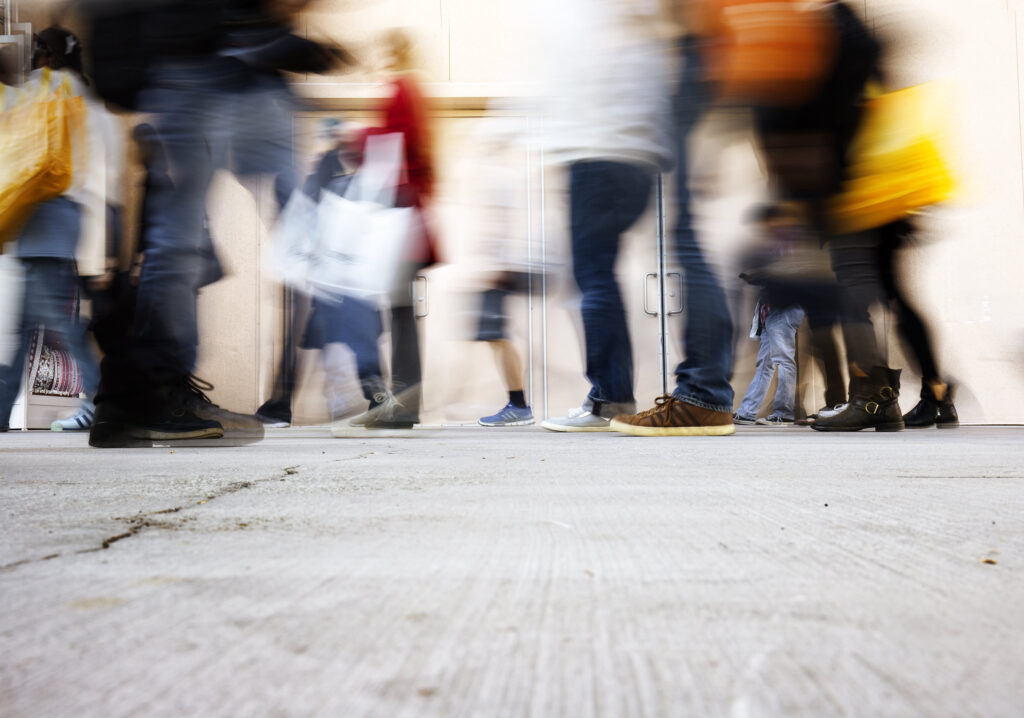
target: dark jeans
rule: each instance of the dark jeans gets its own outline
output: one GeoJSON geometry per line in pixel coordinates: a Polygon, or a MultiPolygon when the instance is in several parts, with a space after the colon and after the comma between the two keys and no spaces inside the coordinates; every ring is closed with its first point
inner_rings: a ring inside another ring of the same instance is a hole
{"type": "Polygon", "coordinates": [[[169,181],[152,187],[146,201],[144,248],[145,257],[139,281],[133,335],[125,341],[115,343],[117,351],[108,352],[103,363],[103,386],[100,398],[137,396],[141,391],[176,382],[194,371],[198,344],[197,289],[210,280],[210,240],[205,228],[207,192],[216,170],[229,167],[239,174],[271,173],[276,175],[276,195],[280,203],[296,185],[291,143],[290,101],[286,86],[277,82],[245,84],[245,74],[231,62],[201,61],[162,65],[152,71],[152,84],[140,98],[143,109],[154,114],[152,122],[166,156],[169,181]]]}
{"type": "MultiPolygon", "coordinates": [[[[592,386],[588,400],[611,404],[634,404],[633,382],[634,372],[631,346],[623,302],[615,275],[615,266],[622,234],[634,224],[646,208],[653,186],[653,170],[626,163],[606,161],[580,161],[570,166],[571,234],[574,278],[582,294],[582,312],[586,349],[586,375],[592,386]]],[[[627,406],[622,411],[633,410],[627,406]]]]}
{"type": "Polygon", "coordinates": [[[686,403],[717,411],[732,413],[734,393],[730,381],[733,365],[733,326],[724,291],[713,269],[707,264],[692,224],[688,178],[688,139],[710,101],[702,76],[703,72],[700,49],[693,38],[683,41],[684,66],[676,101],[677,179],[676,183],[678,216],[674,235],[676,260],[683,271],[685,280],[683,353],[686,358],[675,369],[677,385],[673,395],[686,403]]]}

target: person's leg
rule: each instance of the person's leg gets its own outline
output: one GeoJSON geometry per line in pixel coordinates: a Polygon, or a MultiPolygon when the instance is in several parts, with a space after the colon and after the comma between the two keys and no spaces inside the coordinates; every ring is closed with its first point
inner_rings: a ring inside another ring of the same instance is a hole
{"type": "Polygon", "coordinates": [[[772,365],[769,339],[766,330],[761,334],[755,366],[755,373],[737,411],[737,419],[754,421],[757,417],[774,373],[774,366],[772,365]]]}
{"type": "Polygon", "coordinates": [[[375,303],[346,296],[342,301],[337,317],[339,322],[338,327],[329,333],[349,347],[355,356],[357,372],[364,397],[371,402],[381,403],[380,394],[387,390],[382,376],[379,341],[382,333],[381,313],[375,303]]]}
{"type": "Polygon", "coordinates": [[[210,145],[220,135],[210,131],[217,120],[214,116],[218,104],[206,93],[180,92],[175,89],[156,93],[156,103],[162,110],[155,120],[158,136],[166,152],[173,186],[155,188],[147,203],[150,214],[146,219],[145,256],[139,283],[135,324],[136,342],[147,365],[143,369],[154,384],[169,383],[190,374],[195,366],[198,346],[197,289],[202,280],[204,267],[206,195],[216,167],[210,145]]]}
{"type": "Polygon", "coordinates": [[[732,410],[734,396],[730,381],[733,361],[733,324],[724,292],[712,268],[707,264],[695,232],[690,212],[689,165],[688,139],[711,101],[709,83],[705,82],[702,50],[699,39],[685,38],[682,45],[683,65],[676,102],[677,222],[674,234],[674,247],[677,261],[683,271],[685,284],[684,306],[685,326],[683,341],[684,361],[676,367],[676,387],[671,396],[657,399],[654,409],[632,416],[621,416],[611,422],[611,429],[634,435],[651,436],[728,435],[734,433],[732,410]]]}
{"type": "Polygon", "coordinates": [[[770,346],[771,362],[777,369],[778,381],[773,404],[772,416],[788,421],[793,421],[797,381],[796,340],[797,332],[804,317],[804,310],[796,305],[771,312],[766,320],[765,330],[768,336],[770,346]]]}
{"type": "Polygon", "coordinates": [[[488,342],[491,347],[497,365],[501,374],[504,383],[510,393],[523,393],[524,389],[523,378],[523,363],[513,343],[507,339],[488,342]]]}
{"type": "Polygon", "coordinates": [[[585,338],[586,376],[591,384],[588,401],[599,405],[608,405],[608,415],[631,410],[636,406],[633,391],[633,359],[624,306],[615,274],[615,267],[621,236],[642,214],[648,202],[653,185],[652,171],[624,163],[587,161],[574,164],[570,170],[571,233],[574,277],[581,294],[581,308],[585,338]]]}
{"type": "Polygon", "coordinates": [[[39,262],[31,260],[21,260],[24,272],[22,294],[23,298],[21,314],[17,327],[18,342],[9,364],[0,366],[0,428],[6,428],[9,424],[11,411],[21,388],[22,377],[34,334],[40,322],[40,314],[48,314],[49,310],[44,306],[50,303],[47,274],[39,268],[39,262]]]}
{"type": "Polygon", "coordinates": [[[842,289],[842,326],[848,361],[851,366],[851,374],[865,377],[873,366],[884,366],[886,362],[879,349],[875,332],[870,316],[870,307],[882,299],[883,291],[877,253],[877,235],[871,232],[864,232],[833,238],[829,243],[834,271],[842,289]]]}
{"type": "MultiPolygon", "coordinates": [[[[156,133],[167,158],[169,182],[154,183],[147,198],[144,237],[145,257],[138,285],[133,337],[122,343],[120,353],[107,353],[101,365],[102,379],[96,402],[98,415],[90,433],[90,445],[98,447],[149,445],[152,440],[220,437],[225,431],[219,420],[197,414],[193,406],[198,397],[206,398],[188,380],[196,364],[198,341],[197,290],[203,279],[204,224],[207,192],[215,170],[223,166],[226,140],[224,107],[231,103],[231,79],[238,69],[229,63],[203,62],[153,68],[153,87],[145,92],[142,102],[145,110],[153,113],[156,133]]],[[[202,405],[213,407],[207,398],[202,405]]]]}
{"type": "Polygon", "coordinates": [[[404,421],[419,423],[419,418],[422,376],[419,340],[414,306],[391,306],[391,344],[392,348],[391,379],[392,391],[398,399],[402,406],[400,414],[404,421]]]}
{"type": "Polygon", "coordinates": [[[889,368],[879,348],[869,312],[871,305],[884,298],[878,252],[878,233],[872,231],[837,237],[830,240],[834,271],[844,291],[843,332],[850,369],[849,401],[843,411],[833,416],[817,419],[812,426],[817,431],[856,431],[866,428],[873,428],[878,431],[899,431],[905,427],[899,408],[900,371],[889,368]]]}
{"type": "Polygon", "coordinates": [[[696,233],[690,209],[691,196],[688,179],[689,157],[688,141],[710,100],[703,76],[703,63],[700,48],[690,41],[684,43],[684,65],[677,102],[676,143],[677,168],[676,197],[678,215],[674,235],[675,258],[683,271],[685,280],[683,353],[685,358],[675,369],[677,387],[672,394],[679,400],[717,412],[732,412],[733,390],[730,382],[733,360],[733,325],[724,291],[713,269],[707,264],[696,233]]]}
{"type": "Polygon", "coordinates": [[[912,228],[907,222],[897,222],[882,228],[883,235],[878,252],[884,287],[897,322],[897,327],[908,357],[916,364],[921,376],[920,400],[903,418],[907,428],[924,428],[936,425],[942,428],[959,426],[958,414],[953,402],[952,389],[941,375],[936,360],[931,336],[923,319],[910,302],[902,288],[897,276],[897,253],[912,228]]]}

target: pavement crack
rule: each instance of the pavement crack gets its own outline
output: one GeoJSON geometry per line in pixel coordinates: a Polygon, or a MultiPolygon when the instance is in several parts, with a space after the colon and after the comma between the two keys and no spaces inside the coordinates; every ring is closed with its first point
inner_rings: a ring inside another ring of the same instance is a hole
{"type": "MultiPolygon", "coordinates": [[[[114,544],[132,537],[149,528],[173,529],[179,526],[181,522],[176,523],[156,520],[154,518],[178,513],[248,489],[259,483],[284,480],[284,477],[297,474],[299,466],[283,468],[283,473],[264,479],[232,482],[217,490],[207,494],[201,499],[191,503],[159,510],[142,513],[129,517],[114,517],[115,521],[128,523],[127,530],[102,540],[99,546],[71,551],[72,555],[90,554],[106,550],[114,544]]],[[[60,558],[66,553],[55,553],[36,559],[22,559],[6,564],[0,565],[0,573],[6,573],[27,565],[60,558]]]]}

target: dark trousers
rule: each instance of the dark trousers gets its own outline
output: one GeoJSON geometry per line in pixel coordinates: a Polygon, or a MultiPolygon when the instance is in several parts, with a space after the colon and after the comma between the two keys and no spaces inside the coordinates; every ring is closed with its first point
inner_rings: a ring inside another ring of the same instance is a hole
{"type": "Polygon", "coordinates": [[[606,161],[580,161],[570,166],[571,236],[574,278],[582,294],[582,314],[585,337],[586,375],[591,384],[589,399],[607,404],[629,404],[634,402],[633,386],[634,374],[632,351],[623,302],[615,274],[615,266],[622,234],[638,220],[647,205],[653,186],[653,170],[626,163],[606,161]]]}

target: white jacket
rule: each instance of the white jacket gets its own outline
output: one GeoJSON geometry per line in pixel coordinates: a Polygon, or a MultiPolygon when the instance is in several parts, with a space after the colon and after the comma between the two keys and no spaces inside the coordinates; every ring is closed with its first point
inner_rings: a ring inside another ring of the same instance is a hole
{"type": "Polygon", "coordinates": [[[671,169],[674,155],[670,131],[671,113],[671,47],[658,37],[657,3],[646,0],[560,0],[539,10],[542,67],[544,143],[549,161],[561,163],[587,159],[615,160],[652,166],[662,170],[671,169]]]}

